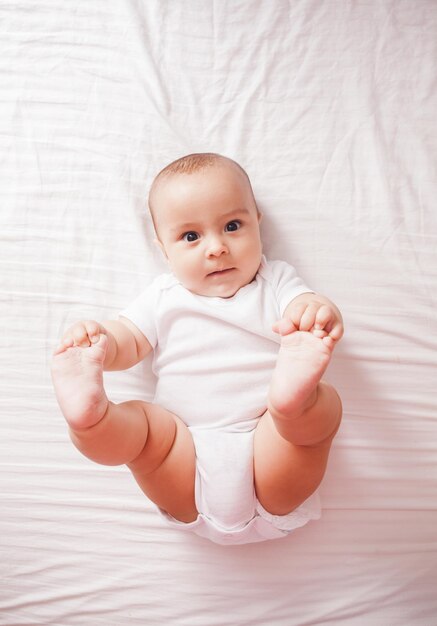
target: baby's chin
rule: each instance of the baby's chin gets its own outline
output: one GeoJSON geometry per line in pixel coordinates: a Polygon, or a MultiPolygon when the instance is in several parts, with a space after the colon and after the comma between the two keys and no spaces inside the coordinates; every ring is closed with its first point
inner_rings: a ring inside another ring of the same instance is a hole
{"type": "Polygon", "coordinates": [[[231,298],[242,288],[248,284],[248,282],[234,281],[229,284],[223,283],[216,282],[216,284],[208,284],[205,286],[185,286],[188,290],[197,295],[205,297],[215,297],[227,299],[231,298]]]}

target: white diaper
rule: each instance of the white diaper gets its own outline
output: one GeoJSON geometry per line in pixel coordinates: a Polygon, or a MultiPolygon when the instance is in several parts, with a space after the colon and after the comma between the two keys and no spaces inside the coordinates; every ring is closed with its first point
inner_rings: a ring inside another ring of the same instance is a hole
{"type": "Polygon", "coordinates": [[[253,478],[253,442],[256,422],[252,421],[249,431],[238,432],[231,430],[190,427],[194,442],[197,457],[195,491],[195,501],[199,514],[196,520],[190,523],[184,523],[175,519],[164,511],[159,509],[166,522],[174,527],[191,531],[216,543],[224,545],[232,545],[249,543],[284,537],[295,529],[304,525],[309,521],[320,518],[320,501],[317,492],[313,494],[296,509],[287,515],[279,516],[268,513],[256,498],[253,478]]]}

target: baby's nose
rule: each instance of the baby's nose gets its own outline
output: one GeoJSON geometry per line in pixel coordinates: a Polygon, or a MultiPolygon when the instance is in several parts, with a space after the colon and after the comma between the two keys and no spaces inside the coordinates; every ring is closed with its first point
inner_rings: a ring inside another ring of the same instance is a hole
{"type": "Polygon", "coordinates": [[[217,237],[212,237],[208,240],[207,247],[207,256],[219,256],[227,252],[228,252],[228,248],[222,238],[215,236],[217,237]]]}

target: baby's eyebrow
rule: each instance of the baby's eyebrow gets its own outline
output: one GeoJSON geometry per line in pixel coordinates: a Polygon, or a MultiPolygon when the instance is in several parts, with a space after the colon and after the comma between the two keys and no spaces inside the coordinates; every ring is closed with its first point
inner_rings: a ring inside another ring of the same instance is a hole
{"type": "Polygon", "coordinates": [[[233,216],[243,214],[249,214],[250,212],[249,210],[243,207],[243,208],[236,209],[232,210],[227,213],[222,215],[223,218],[226,219],[233,216]]]}
{"type": "Polygon", "coordinates": [[[197,226],[195,223],[191,222],[192,223],[186,223],[178,224],[175,226],[169,229],[173,232],[177,232],[184,231],[195,230],[197,226]]]}

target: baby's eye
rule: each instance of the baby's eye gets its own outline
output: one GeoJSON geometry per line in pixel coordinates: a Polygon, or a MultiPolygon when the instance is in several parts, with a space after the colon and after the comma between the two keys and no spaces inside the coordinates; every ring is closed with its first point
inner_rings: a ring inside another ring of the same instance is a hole
{"type": "Polygon", "coordinates": [[[189,231],[182,236],[183,240],[187,242],[192,242],[196,241],[199,237],[197,233],[193,231],[189,231]]]}
{"type": "Polygon", "coordinates": [[[226,225],[225,230],[225,231],[230,232],[232,232],[238,230],[241,226],[241,222],[237,220],[233,220],[226,225]]]}

